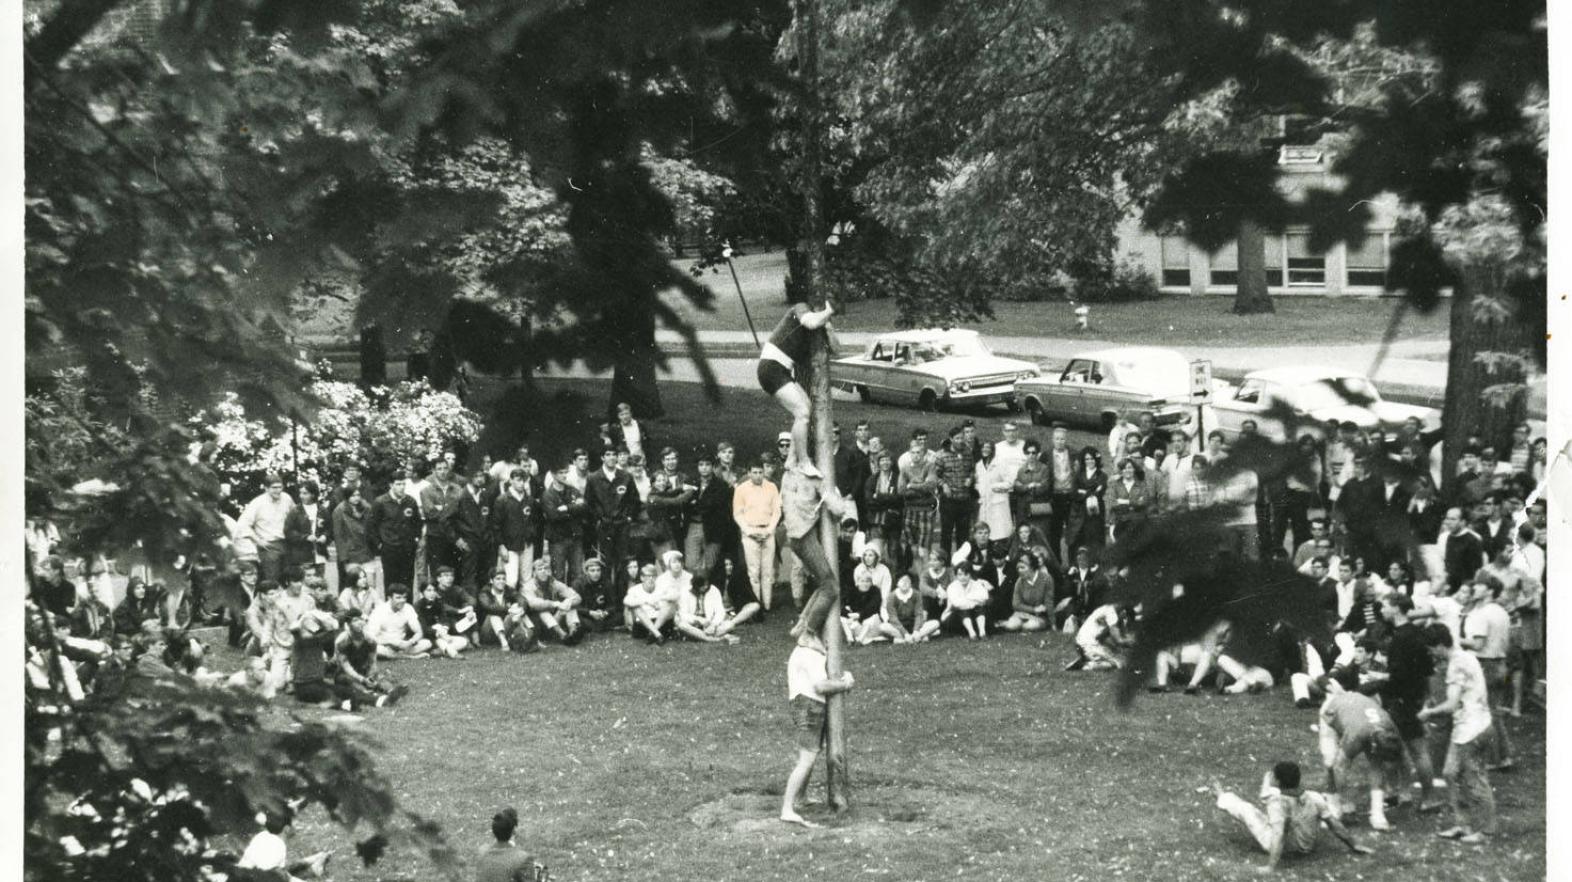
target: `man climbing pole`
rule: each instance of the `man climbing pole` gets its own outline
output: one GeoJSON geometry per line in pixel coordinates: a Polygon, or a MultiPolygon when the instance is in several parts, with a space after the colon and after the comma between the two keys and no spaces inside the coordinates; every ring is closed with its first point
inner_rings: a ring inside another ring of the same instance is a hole
{"type": "Polygon", "coordinates": [[[813,332],[826,327],[834,311],[829,303],[821,310],[813,311],[803,302],[790,307],[761,348],[757,369],[757,376],[762,389],[784,407],[792,416],[792,434],[791,461],[787,463],[788,468],[796,466],[806,475],[817,477],[822,475],[812,461],[812,451],[808,442],[812,403],[808,393],[797,377],[808,362],[813,332]]]}

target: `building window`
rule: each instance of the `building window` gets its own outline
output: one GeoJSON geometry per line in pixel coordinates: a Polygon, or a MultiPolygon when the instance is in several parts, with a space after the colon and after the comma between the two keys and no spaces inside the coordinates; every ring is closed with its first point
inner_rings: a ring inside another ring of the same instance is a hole
{"type": "Polygon", "coordinates": [[[1161,284],[1165,287],[1190,287],[1191,277],[1188,260],[1189,245],[1182,238],[1165,236],[1160,240],[1161,248],[1161,284]]]}
{"type": "Polygon", "coordinates": [[[1384,288],[1389,264],[1389,233],[1373,232],[1367,235],[1359,247],[1347,246],[1347,285],[1351,287],[1375,287],[1384,288]]]}
{"type": "Polygon", "coordinates": [[[1287,286],[1324,287],[1326,282],[1325,254],[1313,254],[1310,249],[1309,235],[1304,233],[1291,233],[1284,237],[1287,251],[1287,286]]]}
{"type": "Polygon", "coordinates": [[[1238,282],[1237,242],[1231,242],[1209,256],[1209,286],[1236,286],[1238,282]]]}

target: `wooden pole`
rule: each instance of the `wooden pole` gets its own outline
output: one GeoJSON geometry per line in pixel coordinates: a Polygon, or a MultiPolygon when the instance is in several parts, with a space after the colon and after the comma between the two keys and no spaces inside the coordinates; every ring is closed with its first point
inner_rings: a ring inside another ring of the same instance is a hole
{"type": "MultiPolygon", "coordinates": [[[[821,197],[823,124],[818,65],[818,0],[795,0],[799,41],[797,57],[803,88],[803,130],[801,186],[804,214],[801,247],[805,272],[802,289],[811,308],[822,308],[825,300],[822,290],[825,234],[821,197]]],[[[827,332],[813,333],[810,346],[808,388],[812,404],[811,435],[815,462],[827,487],[834,483],[833,419],[829,379],[829,340],[827,332]]],[[[827,698],[826,796],[829,806],[838,814],[850,808],[849,774],[847,764],[845,695],[838,693],[827,698]]],[[[836,597],[822,635],[827,649],[827,668],[830,679],[841,677],[843,637],[839,622],[838,518],[824,508],[821,515],[820,536],[836,582],[829,587],[836,597]]]]}

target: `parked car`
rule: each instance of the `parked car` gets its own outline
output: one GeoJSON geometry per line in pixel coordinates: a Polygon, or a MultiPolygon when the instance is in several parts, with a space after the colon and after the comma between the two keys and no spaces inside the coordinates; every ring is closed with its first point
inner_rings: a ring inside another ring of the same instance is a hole
{"type": "Polygon", "coordinates": [[[1364,375],[1334,368],[1307,366],[1293,366],[1264,369],[1248,373],[1237,387],[1217,397],[1206,416],[1208,428],[1220,427],[1228,438],[1234,438],[1245,420],[1255,420],[1261,433],[1275,439],[1284,439],[1287,433],[1279,414],[1285,407],[1302,423],[1294,434],[1310,434],[1320,437],[1327,420],[1351,421],[1363,429],[1374,430],[1390,435],[1410,416],[1419,417],[1429,428],[1440,426],[1440,411],[1433,408],[1407,405],[1382,400],[1376,385],[1364,375]]]}
{"type": "Polygon", "coordinates": [[[1034,363],[993,355],[976,331],[930,329],[895,332],[877,337],[861,355],[832,360],[830,367],[831,384],[836,388],[857,393],[864,400],[916,405],[928,411],[947,405],[982,405],[1003,403],[1015,410],[1015,381],[1038,376],[1039,370],[1034,363]]]}
{"type": "Polygon", "coordinates": [[[1037,425],[1058,421],[1108,430],[1116,419],[1130,411],[1152,411],[1160,427],[1184,423],[1194,410],[1190,405],[1190,371],[1188,359],[1174,350],[1151,347],[1129,347],[1090,352],[1073,357],[1060,372],[1016,382],[1017,398],[1037,425]]]}

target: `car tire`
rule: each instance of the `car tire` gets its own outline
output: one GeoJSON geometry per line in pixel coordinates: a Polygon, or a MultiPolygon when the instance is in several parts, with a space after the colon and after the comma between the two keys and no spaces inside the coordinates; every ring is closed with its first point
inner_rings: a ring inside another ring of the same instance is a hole
{"type": "Polygon", "coordinates": [[[928,413],[933,413],[937,411],[938,407],[938,395],[931,389],[923,389],[920,393],[918,399],[918,406],[921,411],[928,413]]]}
{"type": "Polygon", "coordinates": [[[1046,425],[1048,421],[1041,404],[1039,400],[1035,398],[1027,398],[1025,404],[1025,409],[1029,416],[1032,424],[1038,426],[1046,425]]]}
{"type": "Polygon", "coordinates": [[[856,385],[855,390],[859,398],[862,403],[872,403],[872,396],[870,390],[865,385],[856,385]]]}

